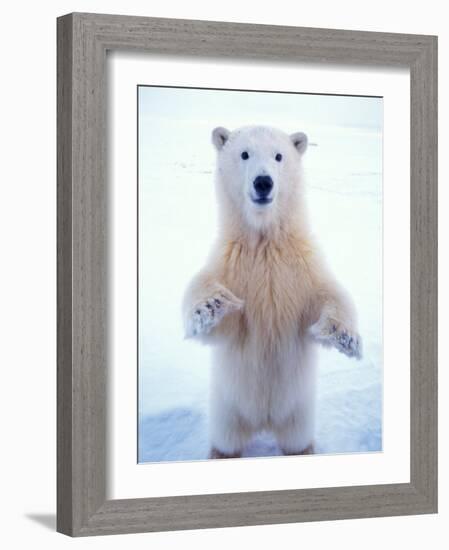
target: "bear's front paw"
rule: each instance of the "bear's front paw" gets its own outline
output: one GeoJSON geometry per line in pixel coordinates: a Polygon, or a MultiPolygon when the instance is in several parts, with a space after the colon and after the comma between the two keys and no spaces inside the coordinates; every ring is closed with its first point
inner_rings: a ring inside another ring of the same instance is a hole
{"type": "Polygon", "coordinates": [[[310,328],[310,332],[315,339],[323,345],[328,347],[332,346],[349,357],[354,357],[361,360],[362,354],[362,343],[361,338],[356,331],[349,329],[342,323],[333,319],[326,318],[321,319],[310,328]]]}
{"type": "Polygon", "coordinates": [[[197,304],[187,319],[186,328],[186,338],[208,334],[214,327],[218,325],[225,316],[233,312],[241,310],[243,306],[243,301],[237,298],[228,290],[223,287],[210,297],[197,304]]]}

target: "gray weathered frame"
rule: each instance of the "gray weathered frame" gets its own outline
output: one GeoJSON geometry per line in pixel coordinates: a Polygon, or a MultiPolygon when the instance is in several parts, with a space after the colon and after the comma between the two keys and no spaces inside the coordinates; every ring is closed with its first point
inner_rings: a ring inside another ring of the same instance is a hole
{"type": "Polygon", "coordinates": [[[57,531],[74,536],[201,528],[429,513],[437,512],[437,37],[428,36],[272,26],[75,13],[58,18],[58,446],[57,531]],[[107,258],[106,93],[105,63],[107,50],[124,50],[193,56],[367,64],[409,67],[411,76],[411,445],[411,483],[333,488],[117,500],[106,500],[106,451],[107,303],[107,258]]]}

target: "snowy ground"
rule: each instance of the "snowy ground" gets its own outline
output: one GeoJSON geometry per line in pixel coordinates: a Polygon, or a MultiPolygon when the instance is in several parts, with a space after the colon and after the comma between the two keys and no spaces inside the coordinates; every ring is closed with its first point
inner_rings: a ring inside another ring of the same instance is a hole
{"type": "MultiPolygon", "coordinates": [[[[360,329],[363,340],[364,358],[360,361],[351,360],[333,350],[320,350],[317,411],[317,448],[319,453],[341,453],[378,451],[382,449],[382,216],[381,139],[380,126],[344,125],[337,118],[326,125],[313,123],[318,117],[307,116],[317,101],[307,103],[308,96],[281,97],[284,110],[271,109],[277,116],[267,117],[267,105],[259,104],[256,111],[246,107],[244,116],[231,116],[231,107],[220,97],[221,110],[217,108],[216,95],[197,102],[203,118],[189,97],[182,101],[173,94],[173,103],[184,106],[183,116],[164,112],[164,108],[171,109],[170,101],[158,103],[151,88],[141,88],[139,217],[139,462],[206,459],[208,450],[207,411],[209,371],[209,350],[193,341],[183,339],[180,311],[182,294],[190,278],[202,265],[213,240],[216,223],[216,207],[213,186],[214,151],[210,142],[210,131],[214,126],[225,125],[231,128],[250,123],[264,123],[279,127],[287,132],[306,131],[312,144],[305,155],[306,193],[313,229],[337,277],[351,293],[358,308],[360,329]],[[292,118],[293,107],[301,113],[292,118]]],[[[248,447],[245,456],[267,456],[279,454],[279,449],[270,434],[259,434],[248,447]]],[[[360,105],[346,97],[349,103],[343,108],[358,111],[362,123],[371,108],[371,120],[381,120],[379,99],[360,105]]],[[[341,102],[333,104],[331,96],[323,99],[323,111],[331,112],[334,105],[342,112],[341,102]]],[[[228,103],[235,106],[235,95],[228,103]]]]}

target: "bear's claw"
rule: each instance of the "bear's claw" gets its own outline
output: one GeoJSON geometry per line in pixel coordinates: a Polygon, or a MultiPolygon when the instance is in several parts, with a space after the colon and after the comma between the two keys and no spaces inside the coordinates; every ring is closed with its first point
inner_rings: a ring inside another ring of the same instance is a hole
{"type": "Polygon", "coordinates": [[[243,301],[235,297],[231,292],[224,289],[213,296],[203,301],[195,306],[193,313],[187,321],[186,334],[187,338],[204,334],[208,334],[214,327],[218,325],[223,318],[229,313],[240,310],[243,306],[243,301]]]}
{"type": "Polygon", "coordinates": [[[354,357],[361,360],[362,354],[362,344],[360,336],[356,332],[348,330],[345,326],[332,320],[320,320],[311,327],[310,331],[313,337],[320,343],[325,346],[332,346],[349,357],[354,357]]]}

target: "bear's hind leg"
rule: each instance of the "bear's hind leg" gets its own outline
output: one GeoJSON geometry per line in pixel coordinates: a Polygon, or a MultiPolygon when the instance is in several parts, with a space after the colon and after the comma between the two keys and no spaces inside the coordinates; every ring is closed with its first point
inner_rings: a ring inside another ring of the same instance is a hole
{"type": "Polygon", "coordinates": [[[307,411],[303,410],[294,414],[283,424],[274,430],[279,445],[284,455],[295,455],[314,454],[314,424],[313,411],[307,411]]]}
{"type": "Polygon", "coordinates": [[[214,459],[233,458],[237,458],[241,457],[242,451],[252,435],[252,431],[236,409],[225,401],[214,402],[211,412],[210,425],[210,439],[211,449],[209,454],[209,458],[214,459]]]}
{"type": "Polygon", "coordinates": [[[209,454],[209,459],[219,459],[236,458],[240,458],[241,456],[241,452],[236,452],[232,454],[229,454],[221,451],[215,447],[212,447],[209,454]]]}
{"type": "Polygon", "coordinates": [[[297,455],[306,455],[315,454],[315,447],[313,442],[310,444],[305,448],[301,450],[298,450],[294,451],[290,449],[289,450],[283,449],[281,449],[284,455],[292,456],[297,455]]]}

